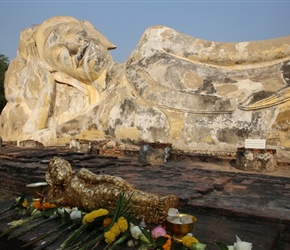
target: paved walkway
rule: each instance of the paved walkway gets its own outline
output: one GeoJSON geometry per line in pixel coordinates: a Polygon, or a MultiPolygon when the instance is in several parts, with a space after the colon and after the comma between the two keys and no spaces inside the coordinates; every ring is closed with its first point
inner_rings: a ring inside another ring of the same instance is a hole
{"type": "Polygon", "coordinates": [[[21,180],[22,184],[37,180],[42,180],[47,167],[47,163],[51,157],[57,155],[67,159],[77,171],[80,167],[85,167],[98,174],[107,174],[119,176],[127,180],[138,188],[149,192],[161,194],[175,194],[180,198],[179,210],[197,216],[197,222],[194,227],[193,234],[202,242],[207,244],[207,250],[216,249],[215,240],[223,242],[229,245],[234,243],[236,234],[244,241],[253,242],[253,250],[290,250],[290,168],[287,164],[279,165],[277,172],[266,174],[240,171],[234,167],[234,159],[222,159],[206,157],[197,157],[182,159],[174,159],[163,165],[153,166],[139,163],[136,157],[109,157],[94,155],[86,155],[76,154],[65,150],[53,149],[42,149],[18,150],[6,149],[1,151],[0,158],[0,190],[3,183],[3,178],[9,179],[8,175],[14,170],[15,180],[21,180]]]}

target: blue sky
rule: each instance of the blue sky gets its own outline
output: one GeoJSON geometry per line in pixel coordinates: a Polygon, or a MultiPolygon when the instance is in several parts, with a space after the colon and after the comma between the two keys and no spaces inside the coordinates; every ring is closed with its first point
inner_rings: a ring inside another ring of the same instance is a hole
{"type": "Polygon", "coordinates": [[[197,1],[153,1],[148,0],[140,1],[112,1],[108,0],[100,1],[40,1],[16,1],[12,0],[6,1],[0,0],[0,8],[1,12],[0,19],[0,54],[4,54],[11,60],[16,57],[20,32],[27,27],[31,27],[35,24],[40,24],[50,17],[59,15],[72,16],[79,20],[86,20],[90,22],[110,40],[116,45],[117,49],[110,52],[116,62],[123,62],[135,48],[144,30],[153,25],[165,25],[194,37],[217,42],[237,42],[269,39],[284,36],[290,36],[290,1],[267,1],[251,0],[237,1],[233,0],[225,1],[209,1],[205,0],[197,1]]]}

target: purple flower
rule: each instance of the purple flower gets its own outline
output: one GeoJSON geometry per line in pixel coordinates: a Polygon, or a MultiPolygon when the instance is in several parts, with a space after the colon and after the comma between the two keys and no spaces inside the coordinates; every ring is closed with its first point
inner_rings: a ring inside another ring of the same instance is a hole
{"type": "Polygon", "coordinates": [[[165,236],[166,235],[166,231],[162,226],[158,226],[156,227],[151,231],[151,235],[153,238],[157,238],[161,236],[165,236]]]}

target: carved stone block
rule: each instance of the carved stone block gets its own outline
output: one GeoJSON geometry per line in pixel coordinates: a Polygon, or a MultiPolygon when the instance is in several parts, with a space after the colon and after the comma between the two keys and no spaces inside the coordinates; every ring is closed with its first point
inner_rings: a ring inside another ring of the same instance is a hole
{"type": "Polygon", "coordinates": [[[142,145],[141,146],[139,151],[138,160],[139,162],[144,163],[148,163],[152,165],[155,165],[162,164],[166,163],[169,157],[170,157],[170,153],[172,150],[171,144],[169,143],[146,143],[142,145]]]}
{"type": "Polygon", "coordinates": [[[277,157],[276,150],[274,149],[256,149],[242,148],[238,148],[236,154],[236,168],[247,171],[262,172],[271,172],[276,171],[277,165],[277,157]]]}

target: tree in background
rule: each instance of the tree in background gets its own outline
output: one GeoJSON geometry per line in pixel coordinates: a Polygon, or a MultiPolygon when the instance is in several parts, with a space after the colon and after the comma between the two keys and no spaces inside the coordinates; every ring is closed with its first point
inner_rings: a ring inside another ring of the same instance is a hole
{"type": "Polygon", "coordinates": [[[0,54],[0,114],[6,103],[7,102],[5,98],[4,88],[4,84],[5,72],[7,71],[9,64],[9,58],[2,54],[0,54]]]}

